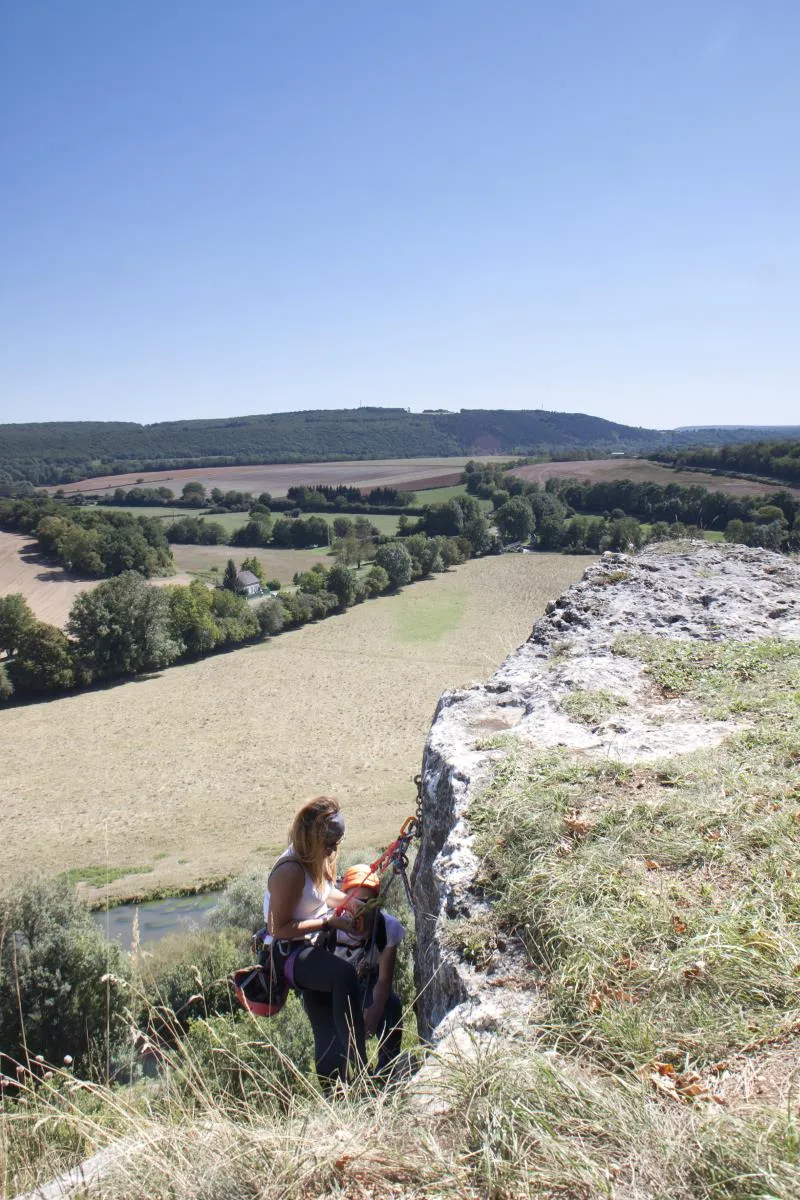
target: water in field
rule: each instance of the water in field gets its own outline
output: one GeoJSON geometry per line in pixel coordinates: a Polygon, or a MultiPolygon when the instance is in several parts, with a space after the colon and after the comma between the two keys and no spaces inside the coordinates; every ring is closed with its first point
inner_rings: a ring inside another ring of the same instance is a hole
{"type": "Polygon", "coordinates": [[[211,910],[217,903],[219,892],[208,892],[203,894],[149,901],[138,904],[127,903],[96,911],[92,914],[96,923],[108,939],[119,942],[125,950],[131,950],[135,916],[138,912],[140,944],[154,942],[167,935],[203,927],[206,923],[211,910]]]}

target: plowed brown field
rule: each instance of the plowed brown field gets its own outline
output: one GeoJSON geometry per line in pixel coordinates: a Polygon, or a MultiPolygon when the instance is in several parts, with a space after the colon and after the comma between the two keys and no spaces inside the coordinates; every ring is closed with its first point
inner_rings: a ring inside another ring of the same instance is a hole
{"type": "Polygon", "coordinates": [[[603,459],[533,464],[517,468],[511,473],[530,482],[543,482],[551,478],[571,478],[592,482],[600,482],[629,479],[636,483],[653,482],[664,485],[672,483],[685,487],[700,486],[712,491],[720,491],[735,495],[759,495],[782,488],[786,490],[800,493],[800,489],[778,484],[768,485],[749,480],[723,477],[704,472],[676,471],[658,463],[640,459],[609,458],[603,459]]]}
{"type": "MultiPolygon", "coordinates": [[[[209,489],[249,491],[255,494],[266,491],[277,497],[285,496],[288,487],[295,485],[330,484],[346,484],[365,487],[395,486],[404,487],[411,482],[417,488],[440,486],[437,481],[444,477],[450,480],[458,474],[469,460],[469,456],[460,458],[426,458],[398,459],[199,468],[127,474],[86,479],[63,487],[65,492],[99,493],[120,487],[129,488],[140,483],[144,486],[168,486],[178,495],[187,481],[201,481],[209,489]]],[[[482,456],[481,461],[507,461],[508,457],[482,456]]]]}
{"type": "Polygon", "coordinates": [[[485,679],[527,635],[546,604],[580,576],[589,559],[544,555],[510,555],[481,559],[268,642],[171,669],[143,680],[0,711],[4,801],[0,807],[0,878],[10,878],[36,867],[49,873],[93,865],[146,867],[149,873],[121,879],[111,887],[117,896],[167,885],[183,885],[241,870],[248,861],[265,862],[282,843],[293,806],[310,795],[326,791],[341,797],[348,819],[348,851],[373,847],[387,840],[414,805],[413,775],[419,768],[427,731],[441,691],[485,679]]]}
{"type": "MultiPolygon", "coordinates": [[[[37,618],[60,627],[64,625],[73,602],[80,592],[93,589],[101,580],[82,578],[66,571],[61,567],[45,563],[37,553],[35,543],[27,536],[0,531],[0,596],[18,593],[23,595],[37,618]]],[[[188,574],[177,574],[167,578],[152,579],[152,583],[158,585],[191,582],[188,574]]]]}

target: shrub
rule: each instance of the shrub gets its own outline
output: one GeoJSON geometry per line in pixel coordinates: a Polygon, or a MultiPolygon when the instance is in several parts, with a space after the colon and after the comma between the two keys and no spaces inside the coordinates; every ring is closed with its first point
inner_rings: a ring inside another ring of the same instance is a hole
{"type": "Polygon", "coordinates": [[[268,872],[259,867],[235,877],[223,891],[218,902],[209,915],[209,927],[216,930],[234,927],[251,934],[258,930],[263,924],[263,898],[268,872]]]}
{"type": "Polygon", "coordinates": [[[258,1019],[244,1013],[193,1022],[186,1039],[185,1050],[195,1074],[204,1080],[204,1087],[212,1094],[242,1101],[288,1108],[293,1094],[310,1090],[309,1078],[313,1068],[313,1041],[310,1024],[297,997],[291,993],[278,1017],[258,1019]]]}
{"type": "Polygon", "coordinates": [[[60,1063],[66,1054],[72,1055],[77,1073],[100,1075],[108,1057],[121,1047],[124,1031],[122,1014],[130,999],[124,986],[129,974],[128,958],[117,944],[108,943],[94,923],[90,911],[67,882],[33,879],[16,886],[0,900],[0,1047],[18,1062],[40,1054],[49,1062],[60,1063]]]}
{"type": "Polygon", "coordinates": [[[10,665],[10,673],[16,693],[39,693],[71,687],[73,682],[73,664],[70,644],[64,633],[56,627],[43,622],[36,622],[25,630],[21,636],[17,654],[10,665]]]}
{"type": "Polygon", "coordinates": [[[13,694],[14,688],[7,671],[6,664],[0,661],[0,703],[9,700],[13,694]]]}
{"type": "Polygon", "coordinates": [[[140,974],[144,1010],[141,1021],[155,1027],[156,1033],[163,1033],[163,1028],[174,1030],[186,1026],[192,1017],[234,1012],[235,1003],[229,980],[232,972],[247,963],[251,953],[247,939],[237,931],[229,929],[211,933],[204,931],[187,935],[182,933],[160,939],[141,961],[140,974]]]}
{"type": "Polygon", "coordinates": [[[281,601],[276,597],[269,597],[256,606],[254,612],[263,636],[271,636],[280,633],[284,626],[285,618],[285,610],[281,601]]]}

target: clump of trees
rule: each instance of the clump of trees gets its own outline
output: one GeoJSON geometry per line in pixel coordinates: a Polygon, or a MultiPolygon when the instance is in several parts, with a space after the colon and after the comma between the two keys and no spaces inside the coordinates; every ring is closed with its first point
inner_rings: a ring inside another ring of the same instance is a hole
{"type": "Polygon", "coordinates": [[[763,497],[735,496],[697,486],[666,485],[622,479],[594,483],[566,478],[552,478],[543,486],[525,481],[497,465],[485,467],[469,462],[465,471],[467,494],[492,501],[496,528],[504,543],[532,540],[538,549],[580,553],[636,548],[645,541],[672,538],[711,529],[723,532],[726,539],[785,552],[800,549],[800,498],[783,490],[763,497]]]}
{"type": "Polygon", "coordinates": [[[167,573],[172,569],[173,561],[162,523],[156,519],[92,507],[73,506],[46,498],[37,497],[32,499],[10,499],[0,501],[0,528],[32,535],[43,555],[55,560],[67,569],[92,577],[111,577],[129,569],[147,576],[167,573]]]}

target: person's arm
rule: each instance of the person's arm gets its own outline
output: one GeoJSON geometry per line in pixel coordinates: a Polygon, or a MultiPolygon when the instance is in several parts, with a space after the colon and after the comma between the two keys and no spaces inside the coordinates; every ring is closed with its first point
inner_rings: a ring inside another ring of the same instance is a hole
{"type": "Polygon", "coordinates": [[[368,1036],[373,1036],[377,1030],[383,1017],[385,1006],[391,992],[397,954],[397,946],[387,946],[382,953],[379,962],[379,974],[373,989],[372,1003],[364,1012],[365,1031],[368,1036]]]}
{"type": "Polygon", "coordinates": [[[270,934],[276,939],[298,939],[331,927],[346,930],[352,925],[352,917],[346,912],[337,917],[329,915],[319,918],[295,919],[294,915],[302,895],[305,882],[305,872],[299,863],[289,861],[283,863],[273,871],[270,882],[270,902],[268,928],[270,934]]]}

